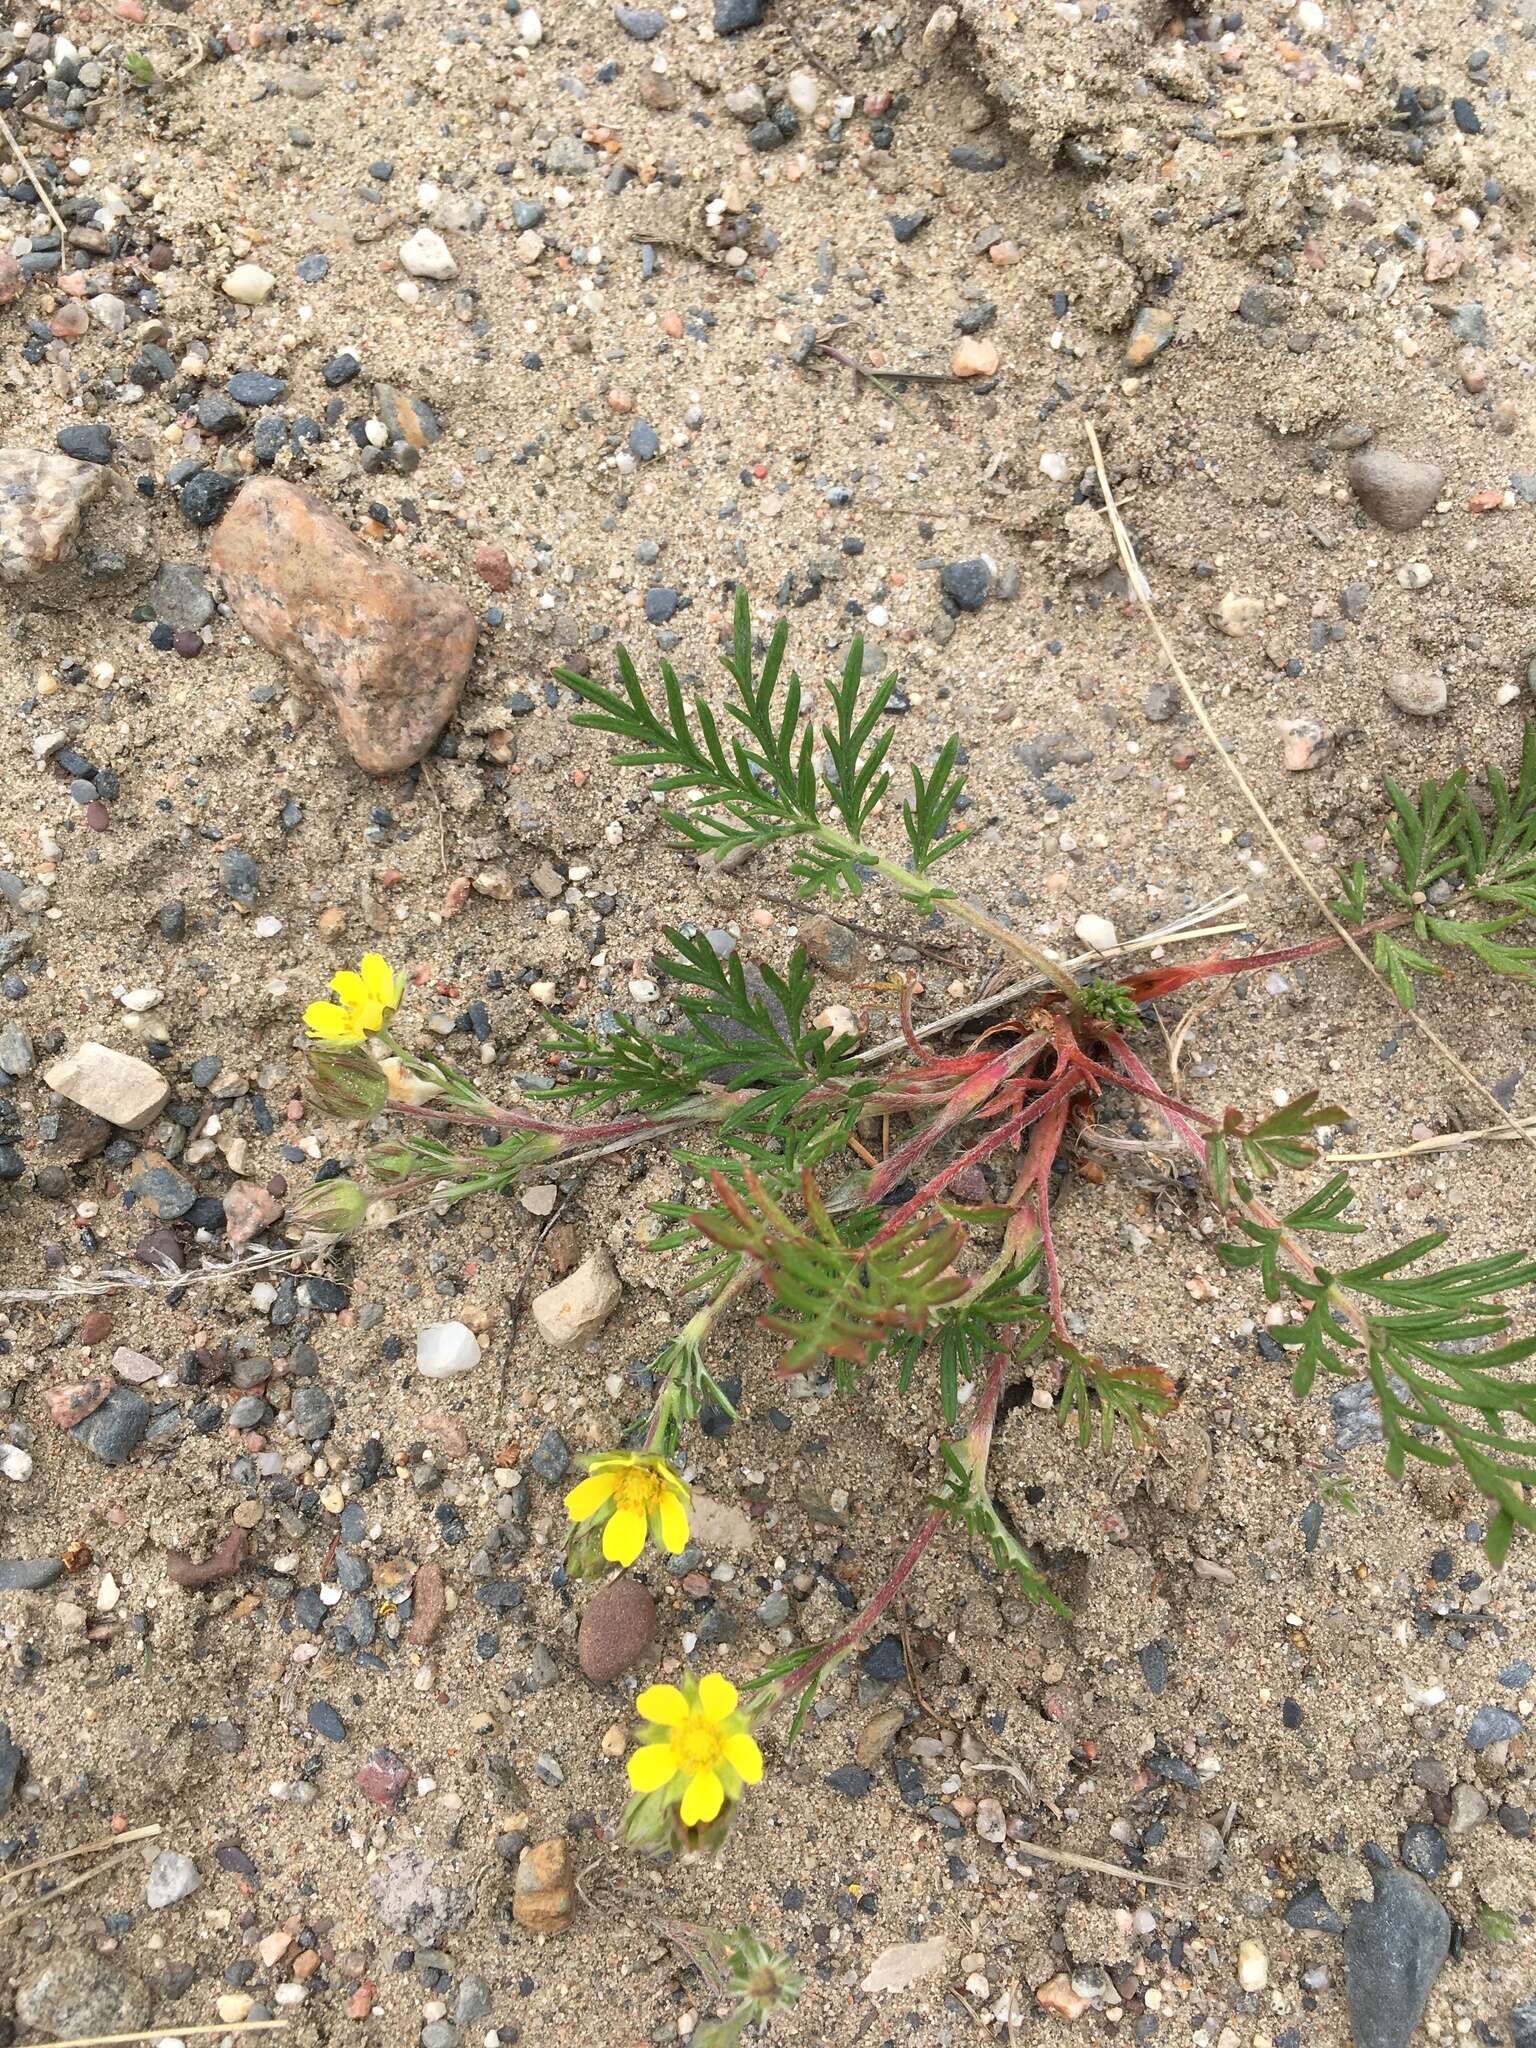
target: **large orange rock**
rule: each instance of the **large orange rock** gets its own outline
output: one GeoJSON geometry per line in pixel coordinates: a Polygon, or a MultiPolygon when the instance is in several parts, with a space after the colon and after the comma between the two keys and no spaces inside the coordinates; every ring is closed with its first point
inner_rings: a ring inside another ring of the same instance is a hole
{"type": "Polygon", "coordinates": [[[455,710],[473,659],[478,623],[464,600],[371,550],[313,494],[282,479],[263,475],[245,484],[217,532],[209,559],[235,615],[248,633],[332,702],[347,749],[361,768],[376,775],[397,772],[426,755],[455,710]]]}

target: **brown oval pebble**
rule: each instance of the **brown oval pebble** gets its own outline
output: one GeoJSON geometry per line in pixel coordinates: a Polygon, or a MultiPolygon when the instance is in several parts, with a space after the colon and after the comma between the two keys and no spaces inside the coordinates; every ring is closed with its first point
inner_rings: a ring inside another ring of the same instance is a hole
{"type": "Polygon", "coordinates": [[[1416,527],[1433,508],[1444,482],[1444,473],[1439,465],[1427,460],[1415,460],[1388,449],[1372,447],[1352,457],[1347,473],[1349,488],[1366,515],[1390,531],[1408,531],[1416,527]]]}
{"type": "Polygon", "coordinates": [[[83,1344],[89,1347],[98,1343],[113,1332],[114,1318],[110,1312],[99,1309],[88,1313],[81,1326],[80,1336],[83,1344]]]}
{"type": "Polygon", "coordinates": [[[173,644],[176,653],[184,659],[194,658],[203,652],[204,642],[200,632],[190,629],[181,629],[174,634],[173,644]]]}
{"type": "Polygon", "coordinates": [[[110,820],[110,815],[106,805],[98,800],[93,800],[85,806],[83,817],[88,828],[98,832],[106,831],[110,820]]]}
{"type": "Polygon", "coordinates": [[[633,1667],[654,1639],[656,1624],[656,1601],[642,1585],[627,1577],[621,1577],[601,1587],[588,1602],[582,1614],[578,1634],[578,1661],[583,1674],[594,1684],[608,1684],[633,1667]]]}

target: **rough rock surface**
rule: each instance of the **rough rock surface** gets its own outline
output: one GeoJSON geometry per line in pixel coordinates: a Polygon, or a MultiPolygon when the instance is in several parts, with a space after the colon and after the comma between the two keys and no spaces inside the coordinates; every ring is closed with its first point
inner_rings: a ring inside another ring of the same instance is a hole
{"type": "Polygon", "coordinates": [[[309,492],[276,477],[258,477],[246,485],[220,527],[210,561],[240,624],[261,644],[332,701],[345,745],[359,766],[374,774],[396,773],[426,755],[454,712],[473,659],[478,623],[462,599],[372,551],[309,492]]]}
{"type": "Polygon", "coordinates": [[[86,600],[132,588],[154,573],[157,562],[149,540],[146,516],[110,469],[55,452],[10,445],[0,449],[0,585],[23,585],[28,601],[50,609],[71,610],[86,600]]]}

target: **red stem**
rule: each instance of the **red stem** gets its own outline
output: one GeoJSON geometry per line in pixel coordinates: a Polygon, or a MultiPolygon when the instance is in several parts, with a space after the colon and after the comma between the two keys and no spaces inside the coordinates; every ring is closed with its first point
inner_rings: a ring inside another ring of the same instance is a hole
{"type": "MultiPolygon", "coordinates": [[[[1191,1118],[1199,1113],[1163,1094],[1150,1073],[1133,1052],[1119,1033],[1106,1028],[1100,1033],[1124,1074],[1115,1078],[1135,1085],[1138,1091],[1155,1100],[1174,1133],[1200,1158],[1204,1158],[1204,1141],[1191,1118]]],[[[1206,1119],[1214,1125],[1215,1119],[1206,1119]]]]}
{"type": "MultiPolygon", "coordinates": [[[[947,1511],[939,1507],[926,1516],[886,1580],[853,1623],[781,1682],[785,1690],[802,1690],[804,1683],[855,1644],[891,1605],[943,1523],[949,1519],[947,1511]]],[[[983,1465],[1002,1390],[1008,1359],[1006,1351],[995,1353],[965,1441],[974,1460],[983,1465]]]]}
{"type": "Polygon", "coordinates": [[[1041,1123],[1032,1139],[1023,1170],[1034,1189],[1034,1203],[1047,1282],[1048,1302],[1053,1328],[1058,1338],[1065,1342],[1071,1341],[1065,1322],[1059,1270],[1050,1221],[1049,1194],[1050,1173],[1063,1136],[1071,1105],[1069,1095],[1062,1099],[1047,1121],[1041,1123]]]}
{"type": "Polygon", "coordinates": [[[870,1241],[870,1248],[877,1246],[896,1233],[910,1217],[930,1203],[968,1167],[978,1163],[995,1150],[1016,1140],[1029,1120],[1040,1114],[1049,1098],[1044,1098],[1029,1110],[1019,1112],[1005,1124],[994,1128],[937,1174],[912,1197],[891,1214],[886,1223],[870,1241]]]}
{"type": "Polygon", "coordinates": [[[876,1202],[902,1179],[910,1167],[947,1132],[980,1112],[1005,1081],[1043,1050],[1047,1042],[1043,1034],[1031,1034],[989,1059],[985,1066],[955,1089],[936,1116],[890,1154],[869,1180],[865,1199],[876,1202]]]}
{"type": "MultiPolygon", "coordinates": [[[[1171,993],[1194,982],[1261,969],[1291,964],[1338,950],[1346,942],[1335,933],[1294,947],[1241,957],[1231,957],[1153,969],[1125,977],[1122,984],[1137,1002],[1149,1001],[1171,993]]],[[[1411,921],[1412,912],[1399,911],[1363,926],[1353,935],[1357,941],[1411,921]]]]}

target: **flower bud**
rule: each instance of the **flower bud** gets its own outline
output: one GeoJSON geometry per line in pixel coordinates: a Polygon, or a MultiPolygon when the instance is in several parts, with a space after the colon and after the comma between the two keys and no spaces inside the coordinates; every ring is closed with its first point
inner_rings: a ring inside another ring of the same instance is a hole
{"type": "Polygon", "coordinates": [[[368,1204],[364,1192],[354,1181],[344,1178],[313,1182],[290,1207],[290,1218],[323,1235],[341,1236],[357,1229],[362,1224],[368,1204]]]}
{"type": "Polygon", "coordinates": [[[325,1116],[341,1122],[359,1123],[368,1121],[385,1107],[388,1097],[388,1079],[378,1064],[363,1049],[319,1044],[309,1049],[311,1076],[308,1092],[311,1104],[325,1116]]]}
{"type": "Polygon", "coordinates": [[[371,1177],[383,1186],[397,1185],[412,1178],[423,1166],[437,1163],[431,1160],[423,1161],[411,1143],[402,1139],[389,1139],[371,1148],[365,1156],[365,1164],[371,1177]]]}

